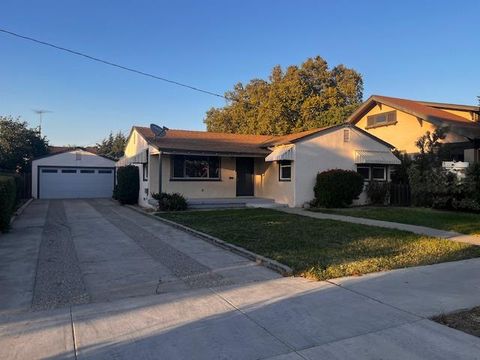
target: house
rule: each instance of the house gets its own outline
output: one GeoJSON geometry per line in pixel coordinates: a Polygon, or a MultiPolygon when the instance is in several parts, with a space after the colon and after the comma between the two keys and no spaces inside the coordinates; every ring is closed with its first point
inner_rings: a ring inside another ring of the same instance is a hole
{"type": "Polygon", "coordinates": [[[115,181],[115,161],[102,156],[98,155],[95,148],[67,147],[51,147],[48,155],[32,160],[32,194],[33,198],[49,199],[72,198],[111,198],[115,181]]]}
{"type": "Polygon", "coordinates": [[[334,168],[356,170],[368,180],[388,181],[391,167],[401,162],[391,152],[392,146],[384,141],[353,125],[345,124],[283,136],[247,135],[179,130],[167,130],[164,136],[156,136],[150,128],[137,126],[133,127],[128,138],[124,157],[117,162],[117,167],[133,163],[140,168],[140,184],[139,205],[149,207],[152,193],[164,192],[171,193],[177,192],[182,194],[188,199],[217,199],[251,197],[270,199],[280,204],[286,204],[291,207],[300,207],[314,198],[313,189],[317,173],[334,168]]]}
{"type": "Polygon", "coordinates": [[[347,122],[358,127],[379,138],[393,145],[397,149],[409,154],[413,154],[419,152],[414,142],[428,131],[432,132],[438,127],[448,127],[449,131],[445,141],[445,146],[448,151],[448,160],[464,161],[472,163],[480,161],[480,106],[472,106],[418,101],[374,95],[367,100],[348,118],[347,122]]]}

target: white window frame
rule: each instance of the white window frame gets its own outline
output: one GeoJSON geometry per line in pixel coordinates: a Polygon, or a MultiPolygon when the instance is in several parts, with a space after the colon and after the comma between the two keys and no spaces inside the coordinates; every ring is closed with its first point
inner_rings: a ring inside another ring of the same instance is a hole
{"type": "Polygon", "coordinates": [[[279,161],[279,181],[291,181],[292,177],[292,161],[286,160],[285,162],[279,161]],[[284,168],[290,168],[290,177],[286,178],[282,176],[282,169],[284,168]]]}
{"type": "Polygon", "coordinates": [[[387,171],[386,166],[372,166],[372,169],[370,174],[371,180],[376,181],[386,181],[387,179],[387,171]],[[381,178],[374,178],[373,175],[373,170],[375,169],[382,169],[383,171],[383,177],[381,178]]]}

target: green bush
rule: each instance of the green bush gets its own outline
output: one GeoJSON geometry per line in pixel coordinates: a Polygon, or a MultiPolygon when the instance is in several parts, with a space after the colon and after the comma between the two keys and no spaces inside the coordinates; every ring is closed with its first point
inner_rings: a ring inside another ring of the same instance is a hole
{"type": "Polygon", "coordinates": [[[7,176],[0,176],[0,231],[5,232],[9,230],[10,224],[10,220],[14,210],[16,201],[16,190],[15,181],[13,177],[7,176]]]}
{"type": "Polygon", "coordinates": [[[139,170],[137,166],[133,165],[128,165],[117,169],[117,185],[114,190],[114,194],[111,194],[122,204],[135,204],[138,202],[139,192],[139,170]]]}
{"type": "Polygon", "coordinates": [[[389,192],[389,184],[386,182],[374,181],[370,181],[366,188],[366,192],[371,204],[382,205],[386,203],[389,192]]]}
{"type": "Polygon", "coordinates": [[[158,211],[182,211],[187,209],[188,205],[186,199],[181,194],[177,193],[167,194],[169,193],[156,193],[152,194],[152,198],[158,201],[158,211]]]}
{"type": "Polygon", "coordinates": [[[355,198],[356,200],[363,191],[364,181],[363,177],[355,171],[335,169],[322,172],[317,174],[316,183],[314,190],[315,198],[312,203],[313,206],[324,207],[344,207],[350,205],[355,198]]]}

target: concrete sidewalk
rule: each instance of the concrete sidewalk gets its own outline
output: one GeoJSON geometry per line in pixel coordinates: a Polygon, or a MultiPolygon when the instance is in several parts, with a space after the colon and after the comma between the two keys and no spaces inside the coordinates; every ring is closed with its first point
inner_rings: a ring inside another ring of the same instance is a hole
{"type": "Polygon", "coordinates": [[[312,281],[301,278],[280,278],[250,283],[118,300],[114,302],[80,305],[62,309],[0,316],[0,359],[68,358],[89,359],[278,359],[480,359],[480,339],[427,320],[432,315],[480,305],[480,258],[464,261],[412,268],[321,282],[312,281]]]}
{"type": "Polygon", "coordinates": [[[288,213],[319,219],[333,220],[371,226],[373,226],[408,231],[417,234],[446,239],[458,242],[467,243],[475,245],[480,245],[480,236],[467,235],[452,231],[447,231],[421,226],[386,221],[363,218],[342,215],[308,211],[308,210],[300,208],[278,208],[276,210],[288,213]]]}

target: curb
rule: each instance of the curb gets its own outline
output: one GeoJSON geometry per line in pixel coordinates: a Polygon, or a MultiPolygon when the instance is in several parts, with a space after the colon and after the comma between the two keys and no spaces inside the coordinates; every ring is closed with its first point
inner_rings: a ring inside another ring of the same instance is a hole
{"type": "Polygon", "coordinates": [[[16,218],[20,216],[23,212],[30,204],[33,200],[33,198],[30,198],[19,208],[13,213],[13,215],[10,220],[10,225],[12,225],[16,218]]]}
{"type": "Polygon", "coordinates": [[[293,272],[291,268],[274,260],[268,258],[257,254],[243,248],[226,242],[213,236],[207,234],[193,229],[170,220],[165,219],[155,215],[146,212],[137,206],[129,205],[124,205],[127,207],[139,213],[167,224],[181,230],[192,234],[212,244],[237,254],[279,273],[284,276],[291,276],[293,272]]]}

